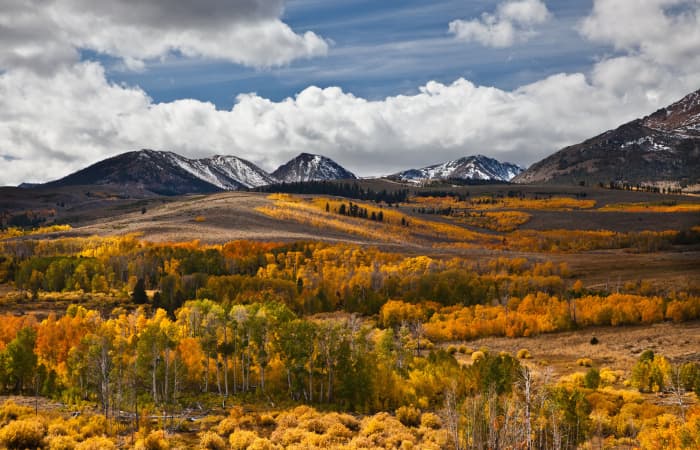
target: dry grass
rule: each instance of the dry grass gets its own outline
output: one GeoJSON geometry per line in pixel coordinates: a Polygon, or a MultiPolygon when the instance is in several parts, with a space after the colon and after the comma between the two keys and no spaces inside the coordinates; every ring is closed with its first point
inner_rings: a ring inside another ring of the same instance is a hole
{"type": "MultiPolygon", "coordinates": [[[[555,375],[560,376],[576,372],[585,372],[584,368],[577,366],[576,361],[583,358],[591,358],[594,368],[608,367],[614,370],[623,370],[627,375],[643,350],[650,349],[666,357],[673,363],[692,361],[700,362],[700,322],[692,322],[680,324],[666,322],[647,326],[605,327],[595,327],[577,331],[547,334],[528,338],[485,338],[469,341],[469,345],[475,348],[485,348],[495,352],[505,351],[515,355],[521,348],[527,348],[532,356],[531,363],[552,367],[555,375]],[[598,338],[598,344],[592,346],[590,342],[592,337],[598,338]]],[[[456,355],[465,362],[469,359],[456,355]]]]}

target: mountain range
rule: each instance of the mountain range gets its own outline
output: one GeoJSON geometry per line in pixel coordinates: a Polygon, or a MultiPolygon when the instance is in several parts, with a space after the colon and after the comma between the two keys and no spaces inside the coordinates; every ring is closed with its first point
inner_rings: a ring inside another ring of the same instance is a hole
{"type": "Polygon", "coordinates": [[[700,89],[686,96],[682,99],[643,118],[634,120],[578,144],[567,147],[532,165],[512,181],[519,183],[537,183],[566,184],[611,182],[637,184],[673,183],[683,185],[692,185],[700,182],[700,89]]]}
{"type": "MultiPolygon", "coordinates": [[[[306,153],[302,153],[279,167],[270,174],[249,161],[233,156],[214,156],[209,158],[191,159],[172,152],[144,149],[125,153],[101,161],[58,180],[43,184],[21,185],[26,188],[98,185],[128,186],[162,195],[177,195],[189,193],[207,193],[225,190],[235,190],[259,187],[272,184],[332,180],[349,180],[358,179],[355,175],[328,157],[306,153]]],[[[481,155],[476,155],[420,169],[412,169],[393,176],[414,183],[438,179],[465,179],[507,181],[523,169],[511,164],[499,162],[481,155]]]]}

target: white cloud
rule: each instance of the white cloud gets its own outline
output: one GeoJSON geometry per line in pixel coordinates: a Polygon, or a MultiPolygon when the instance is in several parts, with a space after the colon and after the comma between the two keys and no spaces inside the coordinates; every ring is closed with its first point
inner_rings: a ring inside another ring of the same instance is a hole
{"type": "Polygon", "coordinates": [[[595,0],[592,14],[583,21],[581,27],[582,34],[591,40],[611,44],[617,49],[640,56],[651,62],[666,65],[690,65],[693,70],[700,70],[700,0],[648,0],[635,2],[632,6],[628,0],[595,0]]]}
{"type": "Polygon", "coordinates": [[[580,33],[590,40],[611,45],[624,55],[604,58],[593,67],[591,77],[594,83],[622,98],[627,98],[635,92],[631,87],[643,90],[650,100],[656,100],[670,90],[677,90],[674,86],[682,86],[694,91],[700,87],[700,0],[648,0],[635,3],[633,8],[627,0],[595,0],[592,13],[581,22],[580,33]]]}
{"type": "Polygon", "coordinates": [[[0,38],[3,44],[0,50],[0,68],[26,67],[45,72],[52,70],[58,65],[75,63],[78,58],[77,49],[88,49],[123,59],[127,67],[142,68],[145,60],[164,57],[173,52],[178,52],[186,56],[225,60],[250,66],[265,67],[282,65],[299,58],[312,57],[327,54],[328,43],[310,30],[299,35],[280,19],[283,9],[283,0],[210,0],[173,2],[166,0],[133,1],[129,0],[96,1],[90,0],[5,0],[0,11],[0,38]]]}
{"type": "Polygon", "coordinates": [[[455,35],[456,39],[468,42],[478,42],[485,46],[494,47],[510,47],[517,41],[525,41],[534,34],[533,26],[546,22],[551,16],[545,4],[540,0],[513,0],[499,4],[494,14],[484,13],[480,19],[464,20],[455,20],[449,23],[449,32],[455,35]]]}

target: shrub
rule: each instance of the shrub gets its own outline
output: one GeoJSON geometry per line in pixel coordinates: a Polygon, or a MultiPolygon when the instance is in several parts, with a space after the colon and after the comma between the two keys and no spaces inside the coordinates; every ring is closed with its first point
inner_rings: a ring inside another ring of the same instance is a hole
{"type": "Polygon", "coordinates": [[[78,444],[75,448],[75,450],[117,450],[117,447],[113,441],[105,437],[99,436],[101,437],[92,437],[78,444]]]}
{"type": "Polygon", "coordinates": [[[601,377],[599,371],[594,368],[590,368],[586,373],[584,377],[584,387],[591,389],[596,389],[600,386],[601,377]]]}
{"type": "Polygon", "coordinates": [[[304,441],[309,433],[304,430],[297,428],[289,428],[279,427],[271,434],[270,439],[275,443],[281,445],[285,448],[289,448],[294,444],[298,444],[304,441]]]}
{"type": "Polygon", "coordinates": [[[161,430],[150,432],[144,439],[140,439],[136,444],[135,449],[138,450],[168,450],[170,447],[164,432],[161,430]]]}
{"type": "Polygon", "coordinates": [[[9,423],[9,422],[28,415],[33,415],[34,411],[33,408],[17,405],[13,400],[7,400],[0,409],[0,418],[3,424],[9,423]]]}
{"type": "Polygon", "coordinates": [[[402,445],[403,441],[415,442],[415,436],[402,424],[395,418],[386,413],[382,412],[368,418],[363,421],[363,426],[359,437],[366,437],[371,444],[370,447],[398,448],[402,445]]]}
{"type": "Polygon", "coordinates": [[[66,423],[62,421],[51,423],[48,427],[48,436],[67,436],[71,434],[70,430],[66,423]]]}
{"type": "Polygon", "coordinates": [[[48,438],[48,450],[73,450],[77,447],[77,443],[74,438],[70,436],[60,435],[55,435],[48,438]]]}
{"type": "Polygon", "coordinates": [[[442,426],[442,420],[437,414],[429,412],[425,412],[421,417],[421,426],[432,429],[440,429],[442,426]]]}
{"type": "Polygon", "coordinates": [[[349,414],[345,413],[346,414],[339,414],[338,419],[342,424],[350,430],[355,432],[359,431],[360,427],[360,422],[353,416],[349,414]]]}
{"type": "Polygon", "coordinates": [[[238,423],[239,423],[238,419],[232,418],[226,418],[221,420],[219,424],[216,429],[217,433],[223,436],[228,436],[235,432],[238,428],[238,423]]]}
{"type": "Polygon", "coordinates": [[[231,408],[229,412],[229,416],[235,419],[239,419],[245,415],[244,409],[240,406],[235,406],[231,408]]]}
{"type": "Polygon", "coordinates": [[[222,437],[212,431],[207,431],[200,433],[199,437],[200,439],[198,448],[202,450],[226,450],[226,443],[222,437]]]}
{"type": "Polygon", "coordinates": [[[459,353],[464,354],[471,353],[466,345],[461,345],[460,347],[459,345],[458,351],[459,353]]]}
{"type": "Polygon", "coordinates": [[[531,359],[532,357],[530,352],[526,349],[519,349],[516,355],[518,359],[531,359]]]}
{"type": "Polygon", "coordinates": [[[485,354],[483,351],[479,350],[474,352],[473,352],[471,356],[472,361],[475,362],[481,359],[485,358],[485,354]]]}
{"type": "Polygon", "coordinates": [[[334,423],[328,427],[325,434],[330,437],[334,439],[348,439],[352,437],[353,432],[341,423],[334,423]]]}
{"type": "Polygon", "coordinates": [[[584,367],[591,367],[593,364],[593,362],[591,358],[580,358],[576,360],[577,365],[584,367]]]}
{"type": "Polygon", "coordinates": [[[396,410],[396,416],[403,425],[411,427],[416,427],[420,424],[421,420],[421,411],[412,405],[408,406],[402,406],[396,410]]]}
{"type": "Polygon", "coordinates": [[[614,371],[609,368],[602,368],[600,371],[600,383],[606,385],[611,385],[617,382],[621,375],[616,371],[614,371]]]}
{"type": "Polygon", "coordinates": [[[279,448],[269,440],[265,438],[257,437],[251,444],[248,448],[248,450],[274,450],[279,448]]]}
{"type": "Polygon", "coordinates": [[[312,432],[318,434],[325,434],[328,424],[324,421],[322,417],[314,417],[306,420],[301,425],[300,423],[300,428],[304,429],[307,431],[312,432]]]}
{"type": "Polygon", "coordinates": [[[567,385],[575,387],[579,387],[584,385],[584,374],[579,372],[574,372],[574,373],[560,377],[560,382],[562,384],[567,385]]]}
{"type": "Polygon", "coordinates": [[[244,429],[254,429],[258,422],[258,418],[254,416],[248,415],[246,415],[238,419],[238,427],[244,429]]]}
{"type": "Polygon", "coordinates": [[[232,450],[244,450],[248,449],[250,445],[254,442],[258,435],[254,432],[245,430],[238,430],[230,435],[229,439],[229,443],[232,450]]]}
{"type": "Polygon", "coordinates": [[[80,433],[84,439],[85,438],[96,436],[101,436],[107,428],[107,421],[105,417],[100,415],[94,415],[89,417],[89,419],[85,425],[80,428],[80,433]]]}
{"type": "Polygon", "coordinates": [[[19,420],[11,422],[0,430],[0,443],[9,449],[43,448],[44,444],[44,438],[46,431],[45,425],[39,421],[26,419],[28,420],[19,420]]]}
{"type": "Polygon", "coordinates": [[[458,352],[456,351],[458,350],[456,346],[452,345],[450,345],[449,347],[448,345],[447,352],[451,355],[453,355],[458,352]]]}
{"type": "Polygon", "coordinates": [[[271,415],[269,414],[265,414],[260,417],[260,418],[258,422],[258,425],[262,427],[274,427],[276,424],[275,418],[271,415]]]}

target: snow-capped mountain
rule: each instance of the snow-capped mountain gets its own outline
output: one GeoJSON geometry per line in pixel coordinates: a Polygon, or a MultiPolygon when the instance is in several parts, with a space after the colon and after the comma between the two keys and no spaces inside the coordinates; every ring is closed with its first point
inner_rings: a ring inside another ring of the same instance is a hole
{"type": "Polygon", "coordinates": [[[411,169],[389,176],[391,178],[409,182],[418,183],[431,180],[448,179],[474,180],[495,181],[509,181],[525,169],[514,164],[506,162],[499,162],[498,160],[481,155],[476,155],[425,167],[420,169],[411,169]]]}
{"type": "Polygon", "coordinates": [[[700,183],[700,89],[688,95],[679,101],[644,118],[635,120],[578,144],[563,149],[536,163],[512,181],[520,183],[553,183],[560,184],[622,182],[636,184],[674,183],[685,185],[700,183]]]}
{"type": "Polygon", "coordinates": [[[106,184],[135,186],[158,194],[175,195],[186,193],[194,193],[215,192],[221,190],[234,190],[251,187],[256,187],[277,182],[270,175],[250,162],[234,156],[217,156],[201,159],[190,159],[172,152],[149,150],[145,149],[125,153],[101,161],[59,180],[46,184],[51,186],[86,185],[102,185],[106,184]]]}
{"type": "Polygon", "coordinates": [[[272,176],[281,182],[296,182],[317,181],[347,179],[356,179],[356,176],[329,158],[323,156],[306,153],[302,153],[281,166],[271,174],[272,176]]]}

